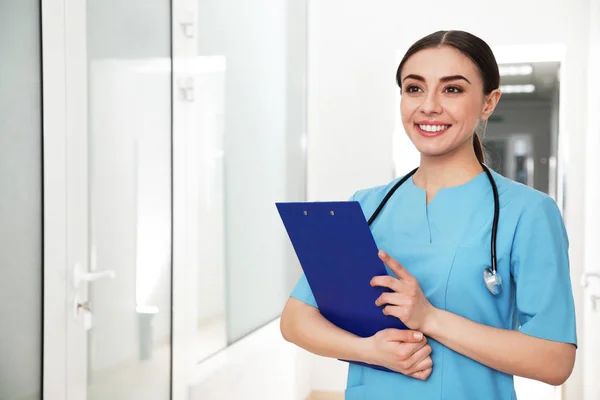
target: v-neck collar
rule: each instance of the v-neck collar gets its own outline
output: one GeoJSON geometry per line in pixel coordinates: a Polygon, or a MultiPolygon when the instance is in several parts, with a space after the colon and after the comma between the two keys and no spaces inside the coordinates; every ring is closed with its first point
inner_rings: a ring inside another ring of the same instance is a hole
{"type": "Polygon", "coordinates": [[[492,188],[486,173],[483,171],[464,184],[440,189],[428,204],[426,200],[426,190],[416,186],[412,178],[408,179],[406,183],[411,194],[411,206],[414,211],[407,216],[418,226],[422,226],[419,241],[423,240],[429,243],[450,244],[458,244],[465,234],[471,223],[476,210],[481,207],[489,207],[493,214],[493,203],[492,188]]]}

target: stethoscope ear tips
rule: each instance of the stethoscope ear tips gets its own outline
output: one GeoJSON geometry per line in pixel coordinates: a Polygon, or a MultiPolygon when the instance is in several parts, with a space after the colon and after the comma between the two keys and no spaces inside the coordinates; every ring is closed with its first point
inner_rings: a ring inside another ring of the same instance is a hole
{"type": "Polygon", "coordinates": [[[486,268],[483,274],[484,282],[489,291],[494,295],[500,294],[502,290],[502,278],[499,274],[492,272],[491,268],[486,268]]]}

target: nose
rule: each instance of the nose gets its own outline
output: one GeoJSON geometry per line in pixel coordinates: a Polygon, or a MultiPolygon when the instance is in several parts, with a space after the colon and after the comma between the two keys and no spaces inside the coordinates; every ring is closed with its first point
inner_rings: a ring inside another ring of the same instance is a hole
{"type": "Polygon", "coordinates": [[[423,113],[427,115],[434,114],[440,114],[442,111],[442,107],[436,92],[433,91],[428,93],[423,97],[423,101],[420,108],[423,113]]]}

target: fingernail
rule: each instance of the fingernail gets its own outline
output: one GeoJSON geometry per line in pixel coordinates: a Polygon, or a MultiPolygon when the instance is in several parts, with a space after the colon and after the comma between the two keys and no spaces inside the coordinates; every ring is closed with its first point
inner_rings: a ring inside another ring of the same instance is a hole
{"type": "Polygon", "coordinates": [[[421,340],[422,338],[422,333],[420,332],[415,332],[414,334],[414,338],[418,340],[421,340]]]}
{"type": "Polygon", "coordinates": [[[386,258],[387,256],[386,252],[382,250],[380,250],[379,253],[382,258],[386,258]]]}

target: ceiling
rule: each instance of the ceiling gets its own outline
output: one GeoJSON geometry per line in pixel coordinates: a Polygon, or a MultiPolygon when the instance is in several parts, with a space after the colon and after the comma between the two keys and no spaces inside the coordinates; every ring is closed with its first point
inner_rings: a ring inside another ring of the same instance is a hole
{"type": "Polygon", "coordinates": [[[554,92],[559,86],[559,75],[560,63],[556,62],[545,62],[543,63],[511,64],[500,64],[501,67],[510,66],[531,65],[533,70],[532,74],[523,76],[501,76],[501,85],[520,85],[531,84],[535,85],[535,93],[503,93],[503,98],[530,100],[551,100],[554,92]]]}

